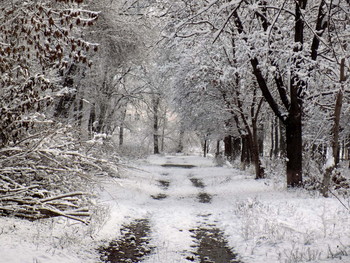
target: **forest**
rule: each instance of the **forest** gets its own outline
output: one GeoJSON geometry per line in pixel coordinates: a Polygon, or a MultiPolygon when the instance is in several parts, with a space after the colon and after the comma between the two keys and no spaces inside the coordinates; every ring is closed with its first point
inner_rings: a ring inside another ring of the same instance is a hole
{"type": "Polygon", "coordinates": [[[94,192],[100,177],[118,178],[130,165],[151,155],[162,156],[167,154],[186,155],[195,154],[214,159],[217,166],[228,166],[251,174],[255,180],[269,180],[278,175],[286,191],[305,191],[313,195],[317,193],[323,198],[333,198],[349,212],[350,168],[350,90],[350,0],[344,0],[145,0],[3,0],[0,5],[0,216],[23,219],[31,221],[61,217],[88,225],[97,214],[107,212],[94,204],[94,192]]]}

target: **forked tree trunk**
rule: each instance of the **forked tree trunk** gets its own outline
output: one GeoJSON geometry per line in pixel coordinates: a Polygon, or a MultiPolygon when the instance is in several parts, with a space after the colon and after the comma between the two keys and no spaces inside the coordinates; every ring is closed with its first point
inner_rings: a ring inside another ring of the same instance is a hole
{"type": "Polygon", "coordinates": [[[332,165],[325,170],[323,181],[323,186],[321,191],[324,197],[328,197],[329,186],[331,181],[331,176],[333,172],[336,168],[339,163],[339,142],[340,120],[342,106],[343,96],[343,83],[346,79],[345,72],[345,61],[344,57],[341,61],[340,70],[340,79],[341,87],[337,95],[334,112],[333,120],[334,120],[332,132],[333,137],[332,140],[332,156],[334,161],[332,165]]]}
{"type": "MultiPolygon", "coordinates": [[[[300,57],[294,59],[295,71],[291,72],[292,76],[290,86],[290,103],[289,114],[286,120],[286,133],[287,155],[287,187],[297,187],[302,185],[302,112],[302,100],[299,95],[302,90],[304,90],[307,84],[298,76],[298,71],[302,66],[303,59],[300,57]]],[[[302,13],[306,6],[308,0],[295,0],[295,32],[294,36],[295,46],[293,50],[296,53],[303,51],[304,35],[304,20],[302,16],[302,13]]]]}

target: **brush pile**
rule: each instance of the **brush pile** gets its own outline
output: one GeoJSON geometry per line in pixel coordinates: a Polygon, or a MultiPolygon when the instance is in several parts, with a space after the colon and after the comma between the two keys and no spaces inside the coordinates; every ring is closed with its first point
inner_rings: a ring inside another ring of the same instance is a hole
{"type": "Polygon", "coordinates": [[[92,186],[96,181],[92,175],[100,173],[109,174],[115,171],[110,162],[83,153],[84,151],[84,146],[77,143],[72,135],[65,129],[60,129],[53,131],[47,131],[20,142],[13,146],[0,149],[0,216],[14,216],[32,220],[51,217],[62,216],[85,223],[88,223],[90,215],[89,208],[91,206],[92,190],[92,186]]]}

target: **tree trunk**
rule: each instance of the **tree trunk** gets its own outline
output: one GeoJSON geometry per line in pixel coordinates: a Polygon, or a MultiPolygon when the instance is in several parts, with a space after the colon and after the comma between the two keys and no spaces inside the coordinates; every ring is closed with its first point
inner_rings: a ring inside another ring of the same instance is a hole
{"type": "MultiPolygon", "coordinates": [[[[302,60],[300,57],[294,59],[295,67],[295,71],[291,73],[292,75],[290,86],[290,105],[289,114],[286,123],[286,133],[287,155],[287,187],[297,187],[302,185],[302,104],[302,99],[300,98],[300,94],[306,86],[305,82],[299,78],[298,73],[299,68],[301,67],[302,60]]],[[[302,15],[302,13],[306,6],[308,0],[296,0],[295,11],[295,32],[294,39],[295,43],[294,52],[301,52],[303,48],[304,38],[304,21],[302,15]]]]}
{"type": "Polygon", "coordinates": [[[251,149],[252,159],[254,163],[255,169],[255,179],[261,179],[265,177],[264,174],[264,170],[261,163],[260,158],[259,144],[258,135],[258,131],[257,127],[256,118],[252,123],[252,129],[253,131],[252,136],[249,141],[250,141],[251,149]]]}
{"type": "Polygon", "coordinates": [[[215,155],[217,158],[220,154],[220,140],[217,140],[216,147],[216,151],[215,155]]]}
{"type": "Polygon", "coordinates": [[[242,138],[242,145],[241,158],[241,162],[243,166],[243,170],[244,169],[251,163],[251,155],[249,143],[248,135],[243,135],[242,138]]]}
{"type": "Polygon", "coordinates": [[[162,118],[162,128],[161,143],[161,152],[164,152],[165,144],[165,131],[167,123],[166,115],[167,111],[168,110],[164,110],[164,112],[162,118]]]}
{"type": "Polygon", "coordinates": [[[339,141],[340,121],[342,105],[343,97],[343,85],[342,83],[346,80],[345,71],[345,60],[344,57],[341,61],[340,70],[340,79],[341,87],[337,95],[334,114],[333,136],[332,146],[333,150],[333,154],[335,166],[339,165],[340,152],[339,141]]]}
{"type": "Polygon", "coordinates": [[[274,156],[275,142],[275,134],[274,123],[274,119],[271,120],[270,133],[270,139],[271,143],[270,154],[270,159],[272,159],[272,158],[276,156],[274,156]]]}
{"type": "Polygon", "coordinates": [[[153,118],[154,116],[153,123],[153,132],[154,150],[154,154],[158,154],[160,153],[159,150],[159,115],[158,117],[159,112],[159,108],[160,98],[158,97],[153,100],[153,118]]]}
{"type": "Polygon", "coordinates": [[[233,156],[233,152],[232,137],[231,135],[227,135],[226,137],[225,135],[224,142],[224,153],[226,158],[230,161],[232,161],[233,156]]]}
{"type": "Polygon", "coordinates": [[[99,106],[100,106],[97,122],[96,131],[97,133],[101,133],[105,132],[105,121],[107,109],[107,106],[105,102],[101,102],[99,106]]]}
{"type": "Polygon", "coordinates": [[[280,157],[286,157],[286,134],[285,127],[283,123],[280,119],[278,119],[279,131],[280,136],[279,139],[279,143],[280,157]]]}
{"type": "Polygon", "coordinates": [[[286,129],[287,159],[287,187],[294,187],[301,186],[302,182],[302,127],[301,112],[298,114],[294,114],[289,116],[287,120],[286,129]]]}
{"type": "Polygon", "coordinates": [[[203,151],[203,156],[206,157],[207,155],[207,151],[208,145],[207,147],[208,141],[207,139],[204,140],[203,151]]]}
{"type": "Polygon", "coordinates": [[[329,188],[331,180],[331,176],[333,172],[334,168],[334,166],[330,167],[328,167],[325,171],[324,175],[323,176],[321,192],[324,197],[329,197],[328,192],[329,192],[329,188]]]}
{"type": "Polygon", "coordinates": [[[274,135],[275,133],[274,141],[275,139],[274,146],[275,146],[274,149],[273,154],[275,158],[277,158],[279,154],[280,150],[280,148],[279,141],[280,143],[279,136],[279,121],[277,117],[276,117],[274,121],[274,135]]]}
{"type": "Polygon", "coordinates": [[[338,166],[340,159],[340,153],[339,140],[340,122],[340,118],[342,106],[343,94],[342,90],[340,90],[337,95],[336,103],[335,108],[334,117],[333,134],[332,147],[333,151],[333,155],[335,167],[338,166]]]}
{"type": "Polygon", "coordinates": [[[184,130],[181,128],[179,136],[179,140],[177,148],[177,153],[182,153],[184,148],[183,142],[184,136],[184,130]]]}
{"type": "Polygon", "coordinates": [[[82,123],[83,113],[83,100],[81,97],[80,99],[75,101],[74,106],[74,118],[78,126],[81,127],[82,123]]]}
{"type": "MultiPolygon", "coordinates": [[[[59,101],[55,108],[54,117],[64,118],[68,118],[69,116],[69,111],[74,101],[75,101],[77,92],[71,92],[73,93],[64,94],[64,95],[60,97],[59,101]]],[[[64,87],[73,88],[74,84],[74,80],[73,78],[74,74],[76,74],[78,67],[74,64],[72,64],[67,71],[65,76],[64,77],[62,85],[64,87]]]]}
{"type": "Polygon", "coordinates": [[[241,138],[239,137],[234,137],[232,140],[232,146],[233,144],[232,150],[233,148],[232,153],[232,161],[233,161],[238,158],[241,152],[241,138]]]}
{"type": "Polygon", "coordinates": [[[323,180],[323,184],[322,191],[321,191],[324,197],[328,197],[328,192],[331,179],[331,176],[333,172],[337,167],[339,163],[339,140],[340,120],[343,97],[343,83],[346,79],[345,74],[345,61],[344,57],[341,61],[340,70],[340,80],[341,86],[339,91],[338,92],[336,100],[333,119],[334,121],[332,132],[333,137],[332,140],[332,155],[334,162],[332,166],[328,167],[327,168],[324,175],[323,180]]]}
{"type": "Polygon", "coordinates": [[[119,128],[119,147],[122,147],[124,143],[124,124],[122,123],[119,128]]]}
{"type": "Polygon", "coordinates": [[[124,129],[126,114],[127,108],[126,106],[122,113],[120,126],[119,131],[119,145],[120,147],[123,146],[124,142],[124,129]]]}
{"type": "Polygon", "coordinates": [[[92,137],[92,136],[95,131],[95,121],[96,117],[95,108],[95,103],[93,103],[90,110],[88,125],[89,136],[92,137]]]}
{"type": "Polygon", "coordinates": [[[259,152],[259,156],[263,157],[264,155],[264,129],[262,125],[258,130],[258,139],[257,137],[258,142],[259,152]]]}

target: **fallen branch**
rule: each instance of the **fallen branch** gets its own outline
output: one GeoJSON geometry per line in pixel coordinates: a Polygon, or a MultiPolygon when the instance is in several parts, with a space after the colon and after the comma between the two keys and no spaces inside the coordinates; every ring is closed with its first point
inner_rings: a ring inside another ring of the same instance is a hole
{"type": "Polygon", "coordinates": [[[57,210],[53,208],[43,206],[43,207],[38,208],[38,209],[41,213],[50,216],[48,217],[61,216],[71,219],[81,222],[85,224],[88,224],[88,222],[76,216],[72,216],[65,213],[59,210],[57,210]]]}
{"type": "Polygon", "coordinates": [[[81,195],[79,196],[84,195],[88,195],[88,193],[80,192],[75,192],[73,193],[69,193],[65,194],[52,197],[41,200],[41,202],[46,202],[59,199],[63,199],[63,198],[76,196],[81,195]]]}

